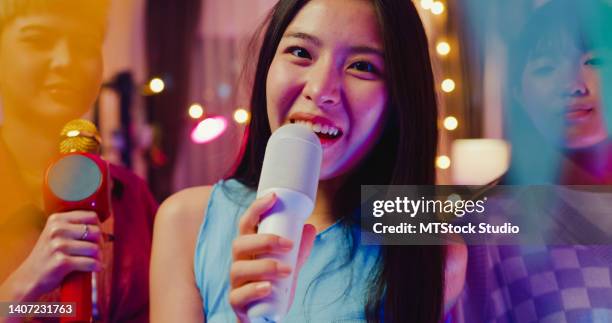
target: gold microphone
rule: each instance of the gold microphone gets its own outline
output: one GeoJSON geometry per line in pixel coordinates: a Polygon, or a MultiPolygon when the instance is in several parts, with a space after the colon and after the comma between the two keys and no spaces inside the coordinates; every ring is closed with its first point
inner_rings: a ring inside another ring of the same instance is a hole
{"type": "Polygon", "coordinates": [[[95,154],[100,154],[101,138],[97,128],[91,121],[82,119],[77,119],[69,122],[64,126],[60,134],[62,140],[60,144],[60,153],[65,154],[75,152],[85,152],[95,154]]]}

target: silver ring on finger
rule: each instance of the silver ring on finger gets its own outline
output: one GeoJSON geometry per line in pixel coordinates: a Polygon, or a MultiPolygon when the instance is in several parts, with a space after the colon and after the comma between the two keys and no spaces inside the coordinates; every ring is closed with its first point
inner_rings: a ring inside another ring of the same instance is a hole
{"type": "Polygon", "coordinates": [[[81,240],[86,240],[87,236],[88,238],[89,232],[89,228],[87,224],[85,224],[85,228],[83,233],[80,239],[81,240]]]}

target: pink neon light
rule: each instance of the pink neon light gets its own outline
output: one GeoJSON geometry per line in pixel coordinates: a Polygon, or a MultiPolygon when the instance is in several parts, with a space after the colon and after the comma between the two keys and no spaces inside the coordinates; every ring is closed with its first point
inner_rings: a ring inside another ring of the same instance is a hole
{"type": "Polygon", "coordinates": [[[209,117],[199,122],[197,126],[192,130],[191,137],[192,141],[198,144],[203,144],[211,141],[217,138],[226,130],[227,126],[227,121],[224,117],[220,116],[214,117],[209,117]]]}

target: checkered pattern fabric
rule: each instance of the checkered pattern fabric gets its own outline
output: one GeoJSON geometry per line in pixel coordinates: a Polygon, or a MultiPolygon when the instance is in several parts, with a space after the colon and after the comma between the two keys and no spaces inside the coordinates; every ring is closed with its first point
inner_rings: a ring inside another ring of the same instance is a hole
{"type": "MultiPolygon", "coordinates": [[[[468,277],[467,290],[459,301],[457,315],[451,322],[521,322],[556,322],[566,323],[599,322],[612,322],[612,266],[609,258],[612,254],[612,246],[473,246],[471,252],[480,251],[478,265],[482,266],[479,274],[468,277]]],[[[468,268],[468,276],[470,276],[469,269],[477,265],[472,262],[468,268]]]]}
{"type": "MultiPolygon", "coordinates": [[[[541,245],[469,246],[468,263],[465,287],[449,320],[454,323],[507,322],[553,322],[557,323],[608,322],[612,323],[612,245],[592,245],[575,243],[562,245],[541,245]]],[[[561,200],[545,196],[533,190],[525,190],[526,194],[504,201],[497,200],[495,212],[521,212],[528,203],[543,201],[550,204],[539,208],[540,212],[530,216],[545,216],[557,219],[568,231],[559,231],[552,234],[565,239],[575,237],[589,241],[602,241],[605,234],[581,216],[580,210],[572,209],[561,200]]]]}
{"type": "Polygon", "coordinates": [[[490,317],[493,321],[502,322],[612,322],[612,279],[610,265],[602,255],[610,251],[603,247],[571,246],[564,247],[548,246],[531,247],[511,246],[489,247],[491,255],[493,276],[491,282],[492,289],[491,298],[490,317]]]}

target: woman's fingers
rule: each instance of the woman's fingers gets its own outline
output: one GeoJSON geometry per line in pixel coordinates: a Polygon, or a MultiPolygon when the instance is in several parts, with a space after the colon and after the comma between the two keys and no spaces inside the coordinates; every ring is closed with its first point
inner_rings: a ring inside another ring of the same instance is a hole
{"type": "Polygon", "coordinates": [[[276,201],[276,196],[273,192],[255,200],[247,210],[246,210],[239,223],[239,235],[254,234],[257,230],[257,226],[260,221],[261,215],[270,210],[276,201]]]}
{"type": "Polygon", "coordinates": [[[74,240],[80,240],[98,243],[101,239],[102,234],[100,228],[95,224],[75,224],[63,222],[56,222],[49,225],[49,231],[51,239],[62,238],[74,240]]]}
{"type": "Polygon", "coordinates": [[[96,213],[91,211],[73,211],[69,212],[52,214],[47,221],[45,229],[50,239],[64,238],[68,239],[89,241],[98,243],[101,239],[101,232],[99,226],[99,220],[96,213]]]}
{"type": "Polygon", "coordinates": [[[47,256],[54,260],[55,267],[54,271],[59,270],[60,273],[66,274],[73,271],[79,271],[88,272],[100,270],[101,266],[101,250],[98,244],[101,240],[102,233],[99,225],[99,221],[96,213],[89,211],[70,211],[72,212],[57,213],[50,216],[45,227],[44,241],[38,241],[44,244],[47,256]]]}
{"type": "MultiPolygon", "coordinates": [[[[276,201],[276,196],[272,193],[256,200],[245,212],[239,223],[239,235],[234,241],[232,248],[233,262],[230,273],[231,290],[229,296],[229,300],[240,321],[246,317],[246,308],[252,303],[269,295],[272,290],[272,282],[290,276],[294,268],[273,258],[253,259],[257,256],[281,254],[291,251],[295,246],[291,240],[272,234],[256,234],[261,217],[273,207],[276,201]]],[[[299,270],[308,257],[312,248],[316,234],[314,226],[308,224],[304,226],[300,243],[296,268],[299,270]]],[[[297,275],[294,275],[291,297],[293,297],[297,275]]]]}
{"type": "Polygon", "coordinates": [[[99,244],[87,241],[80,241],[64,239],[56,239],[51,242],[51,247],[55,253],[62,253],[69,256],[76,256],[91,257],[96,259],[100,259],[101,254],[99,244]]]}
{"type": "Polygon", "coordinates": [[[248,282],[257,281],[275,280],[287,277],[291,274],[292,270],[291,266],[280,262],[274,259],[269,258],[265,259],[237,261],[233,263],[230,272],[230,282],[232,287],[236,288],[248,282]]]}
{"type": "Polygon", "coordinates": [[[239,316],[245,314],[247,306],[253,302],[258,300],[264,298],[270,294],[272,290],[272,286],[270,282],[266,281],[262,281],[258,282],[254,282],[246,284],[238,288],[231,290],[229,294],[229,300],[230,304],[234,310],[239,316]]]}
{"type": "Polygon", "coordinates": [[[64,276],[69,273],[75,271],[86,272],[99,271],[102,269],[102,265],[100,261],[96,259],[88,257],[73,256],[69,256],[64,254],[58,254],[55,256],[56,266],[64,276]]]}
{"type": "Polygon", "coordinates": [[[253,259],[253,257],[262,254],[280,254],[288,252],[293,248],[293,243],[291,240],[272,234],[247,234],[236,238],[233,243],[232,250],[234,260],[244,260],[253,259]]]}

